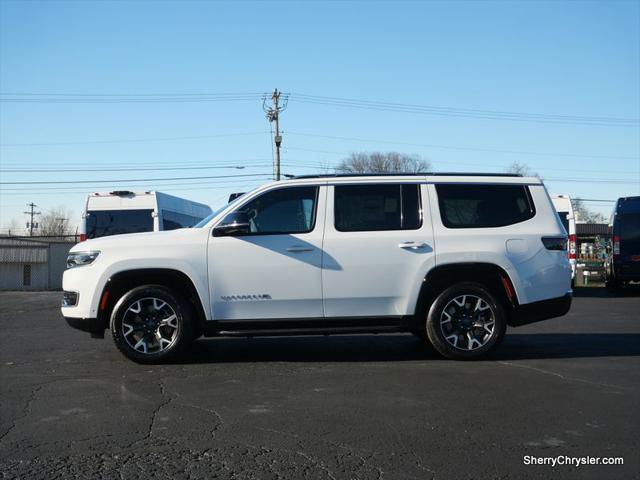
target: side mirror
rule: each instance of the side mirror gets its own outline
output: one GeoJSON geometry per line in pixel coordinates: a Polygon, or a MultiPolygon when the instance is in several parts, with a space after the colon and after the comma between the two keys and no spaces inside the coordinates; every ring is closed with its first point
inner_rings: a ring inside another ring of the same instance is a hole
{"type": "Polygon", "coordinates": [[[249,217],[246,212],[232,212],[225,217],[220,224],[213,228],[213,236],[217,237],[224,236],[228,236],[245,235],[251,233],[251,230],[249,217]]]}

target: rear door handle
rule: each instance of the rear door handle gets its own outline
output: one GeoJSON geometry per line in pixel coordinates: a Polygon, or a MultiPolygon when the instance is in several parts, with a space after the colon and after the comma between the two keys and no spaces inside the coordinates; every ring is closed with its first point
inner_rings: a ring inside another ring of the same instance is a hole
{"type": "Polygon", "coordinates": [[[286,248],[286,251],[295,253],[308,252],[312,251],[315,249],[312,247],[307,247],[296,245],[286,248]]]}
{"type": "Polygon", "coordinates": [[[408,242],[404,242],[399,244],[398,246],[399,248],[416,250],[419,249],[425,248],[429,245],[423,242],[416,242],[410,241],[408,242]]]}

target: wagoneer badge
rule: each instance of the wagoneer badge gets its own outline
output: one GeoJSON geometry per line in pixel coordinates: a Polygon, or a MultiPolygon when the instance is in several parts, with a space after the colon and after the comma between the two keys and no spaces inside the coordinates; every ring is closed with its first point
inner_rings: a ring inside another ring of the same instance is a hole
{"type": "Polygon", "coordinates": [[[247,295],[237,295],[221,296],[222,301],[236,301],[257,300],[269,300],[273,298],[267,294],[249,294],[247,295]]]}

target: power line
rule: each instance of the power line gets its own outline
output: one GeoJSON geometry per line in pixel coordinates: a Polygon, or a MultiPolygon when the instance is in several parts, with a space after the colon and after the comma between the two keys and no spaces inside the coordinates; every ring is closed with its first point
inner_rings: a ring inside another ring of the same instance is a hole
{"type": "Polygon", "coordinates": [[[577,197],[573,199],[575,200],[579,200],[585,202],[599,202],[614,203],[618,200],[602,199],[588,199],[577,197]]]}
{"type": "MultiPolygon", "coordinates": [[[[228,166],[186,166],[174,167],[132,168],[88,168],[68,169],[64,168],[52,169],[0,169],[0,172],[7,173],[36,173],[59,172],[108,172],[143,171],[161,171],[184,170],[196,170],[219,169],[244,169],[248,167],[238,165],[236,166],[230,165],[228,166]]],[[[253,165],[250,167],[259,167],[268,166],[270,165],[253,165]]]]}
{"type": "Polygon", "coordinates": [[[236,92],[216,93],[211,92],[179,93],[86,93],[36,92],[1,92],[0,96],[43,96],[47,97],[51,96],[58,97],[183,97],[196,96],[200,97],[205,96],[259,96],[263,94],[262,92],[248,92],[240,93],[236,92]]]}
{"type": "MultiPolygon", "coordinates": [[[[640,155],[632,156],[617,156],[595,155],[572,153],[541,152],[533,151],[511,150],[502,149],[471,147],[457,146],[437,144],[415,143],[376,139],[371,139],[352,137],[325,135],[287,131],[286,134],[293,135],[348,141],[402,145],[435,148],[471,151],[479,151],[491,153],[520,154],[524,155],[543,156],[587,158],[618,159],[640,159],[640,155]]],[[[327,154],[333,152],[323,152],[327,154]]]]}
{"type": "MultiPolygon", "coordinates": [[[[507,166],[503,164],[489,164],[485,162],[461,162],[437,160],[435,164],[472,166],[483,167],[491,167],[504,168],[507,166]]],[[[295,147],[288,147],[284,150],[296,150],[338,155],[345,157],[353,153],[345,151],[341,152],[301,148],[295,147]]],[[[610,169],[603,170],[595,169],[585,169],[581,167],[578,169],[582,172],[601,173],[615,173],[619,174],[632,173],[636,173],[633,171],[613,171],[610,169]]],[[[567,172],[575,172],[577,168],[565,168],[543,167],[542,170],[549,170],[567,172]]],[[[539,168],[535,167],[533,168],[537,170],[539,168]]]]}
{"type": "Polygon", "coordinates": [[[99,183],[151,182],[151,181],[184,180],[210,179],[219,178],[227,178],[250,177],[260,176],[265,174],[245,174],[241,175],[204,176],[190,177],[157,178],[135,179],[121,179],[99,180],[75,180],[53,181],[29,181],[7,182],[0,182],[0,185],[24,185],[47,184],[66,184],[99,183]]]}
{"type": "MultiPolygon", "coordinates": [[[[558,124],[568,124],[602,126],[640,126],[640,119],[602,116],[536,113],[513,111],[463,108],[405,103],[303,94],[291,94],[291,101],[302,103],[396,112],[494,120],[503,120],[558,124]]],[[[50,93],[15,92],[0,93],[0,102],[13,103],[173,103],[196,102],[245,101],[260,99],[261,94],[255,93],[200,93],[130,94],[50,93]]]]}
{"type": "Polygon", "coordinates": [[[46,146],[52,146],[100,144],[130,143],[151,142],[194,140],[242,136],[258,135],[268,133],[265,131],[258,131],[254,132],[249,132],[233,133],[209,135],[189,136],[167,137],[146,138],[132,139],[119,139],[105,140],[83,141],[55,142],[20,143],[6,143],[0,144],[0,147],[23,147],[46,146]]]}
{"type": "Polygon", "coordinates": [[[531,113],[490,110],[465,109],[450,107],[445,107],[362,100],[344,98],[297,94],[291,94],[291,100],[295,102],[333,106],[395,112],[481,119],[544,123],[555,124],[567,124],[601,126],[629,126],[634,127],[640,125],[640,119],[632,118],[605,117],[531,113]]]}
{"type": "MultiPolygon", "coordinates": [[[[207,166],[213,163],[217,166],[232,166],[241,165],[246,167],[250,167],[258,163],[271,162],[271,158],[234,159],[216,160],[218,159],[198,160],[185,161],[179,160],[151,160],[145,161],[134,158],[128,161],[124,160],[117,161],[107,160],[103,162],[91,162],[92,168],[135,168],[139,167],[142,168],[155,166],[162,167],[187,166],[207,166]],[[133,163],[138,167],[130,167],[133,163]]],[[[29,163],[30,167],[35,169],[42,168],[49,168],[53,164],[60,168],[74,168],[79,165],[76,161],[70,160],[66,161],[58,160],[50,161],[29,163]]],[[[6,169],[23,168],[25,161],[20,162],[3,163],[6,169]]]]}
{"type": "Polygon", "coordinates": [[[262,95],[258,93],[238,94],[170,94],[163,95],[153,94],[134,94],[128,95],[106,94],[34,94],[0,93],[0,102],[7,103],[34,103],[41,104],[46,103],[57,104],[80,104],[93,103],[97,104],[130,103],[179,103],[212,102],[241,101],[258,100],[262,95]]]}
{"type": "MultiPolygon", "coordinates": [[[[146,190],[156,187],[173,187],[199,185],[230,185],[236,183],[242,183],[267,180],[271,177],[269,174],[264,174],[254,179],[246,179],[230,180],[214,181],[208,180],[199,182],[193,181],[186,183],[173,183],[143,182],[128,186],[126,187],[134,189],[138,187],[142,188],[146,190]]],[[[75,186],[51,187],[47,186],[30,189],[25,189],[24,187],[16,188],[0,188],[0,195],[13,194],[4,192],[38,193],[53,191],[60,191],[73,193],[75,192],[79,193],[88,191],[92,191],[105,187],[96,185],[90,184],[85,186],[75,186]]]]}
{"type": "MultiPolygon", "coordinates": [[[[476,151],[493,153],[561,157],[589,158],[602,159],[639,159],[640,155],[630,156],[597,155],[591,154],[532,151],[473,147],[450,145],[421,143],[339,136],[314,134],[301,132],[287,131],[288,134],[301,136],[339,140],[413,146],[430,148],[447,149],[466,151],[476,151]]],[[[103,144],[130,143],[194,140],[242,136],[260,135],[269,133],[273,136],[273,131],[256,131],[210,135],[140,138],[81,141],[53,142],[9,143],[0,144],[0,147],[25,147],[103,144]]],[[[305,149],[298,147],[286,147],[292,150],[309,151],[322,153],[339,154],[344,153],[322,150],[305,149]]]]}
{"type": "MultiPolygon", "coordinates": [[[[10,193],[4,193],[0,190],[0,196],[22,196],[26,195],[30,196],[47,195],[45,196],[56,195],[81,195],[85,196],[92,193],[96,193],[99,189],[82,189],[84,190],[63,191],[31,192],[21,191],[10,193]]],[[[252,189],[271,180],[270,175],[268,178],[256,179],[240,183],[238,185],[226,184],[217,185],[213,188],[220,189],[229,188],[252,189]]],[[[204,190],[211,191],[211,185],[180,187],[180,191],[197,191],[204,190]]],[[[156,184],[140,190],[149,191],[157,191],[156,184]]],[[[134,186],[133,190],[138,190],[134,186]]],[[[182,184],[185,185],[193,185],[191,184],[182,184]]]]}
{"type": "MultiPolygon", "coordinates": [[[[163,163],[154,164],[146,163],[140,163],[138,167],[131,167],[131,163],[138,163],[133,161],[123,165],[108,163],[103,165],[98,163],[96,167],[88,168],[80,167],[76,168],[71,164],[67,163],[63,164],[58,164],[59,168],[39,168],[36,165],[31,168],[0,168],[0,173],[43,173],[66,172],[95,172],[116,171],[120,172],[135,171],[148,171],[195,170],[218,169],[249,169],[267,167],[273,167],[272,159],[254,159],[252,160],[246,160],[234,163],[212,165],[200,163],[190,164],[192,163],[182,164],[177,162],[163,163]],[[269,163],[258,163],[260,162],[271,162],[269,163]]],[[[286,164],[294,166],[313,166],[310,161],[287,159],[286,164]]]]}

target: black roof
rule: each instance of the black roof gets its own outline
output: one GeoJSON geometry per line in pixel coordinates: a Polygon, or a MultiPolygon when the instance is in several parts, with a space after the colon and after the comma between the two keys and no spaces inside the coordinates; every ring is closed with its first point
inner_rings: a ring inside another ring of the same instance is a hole
{"type": "Polygon", "coordinates": [[[342,173],[309,175],[292,176],[289,178],[296,179],[332,178],[344,178],[370,176],[376,177],[399,176],[466,176],[489,177],[522,177],[522,174],[502,173],[479,173],[457,172],[418,172],[414,173],[367,173],[355,174],[351,173],[343,174],[342,173]]]}

